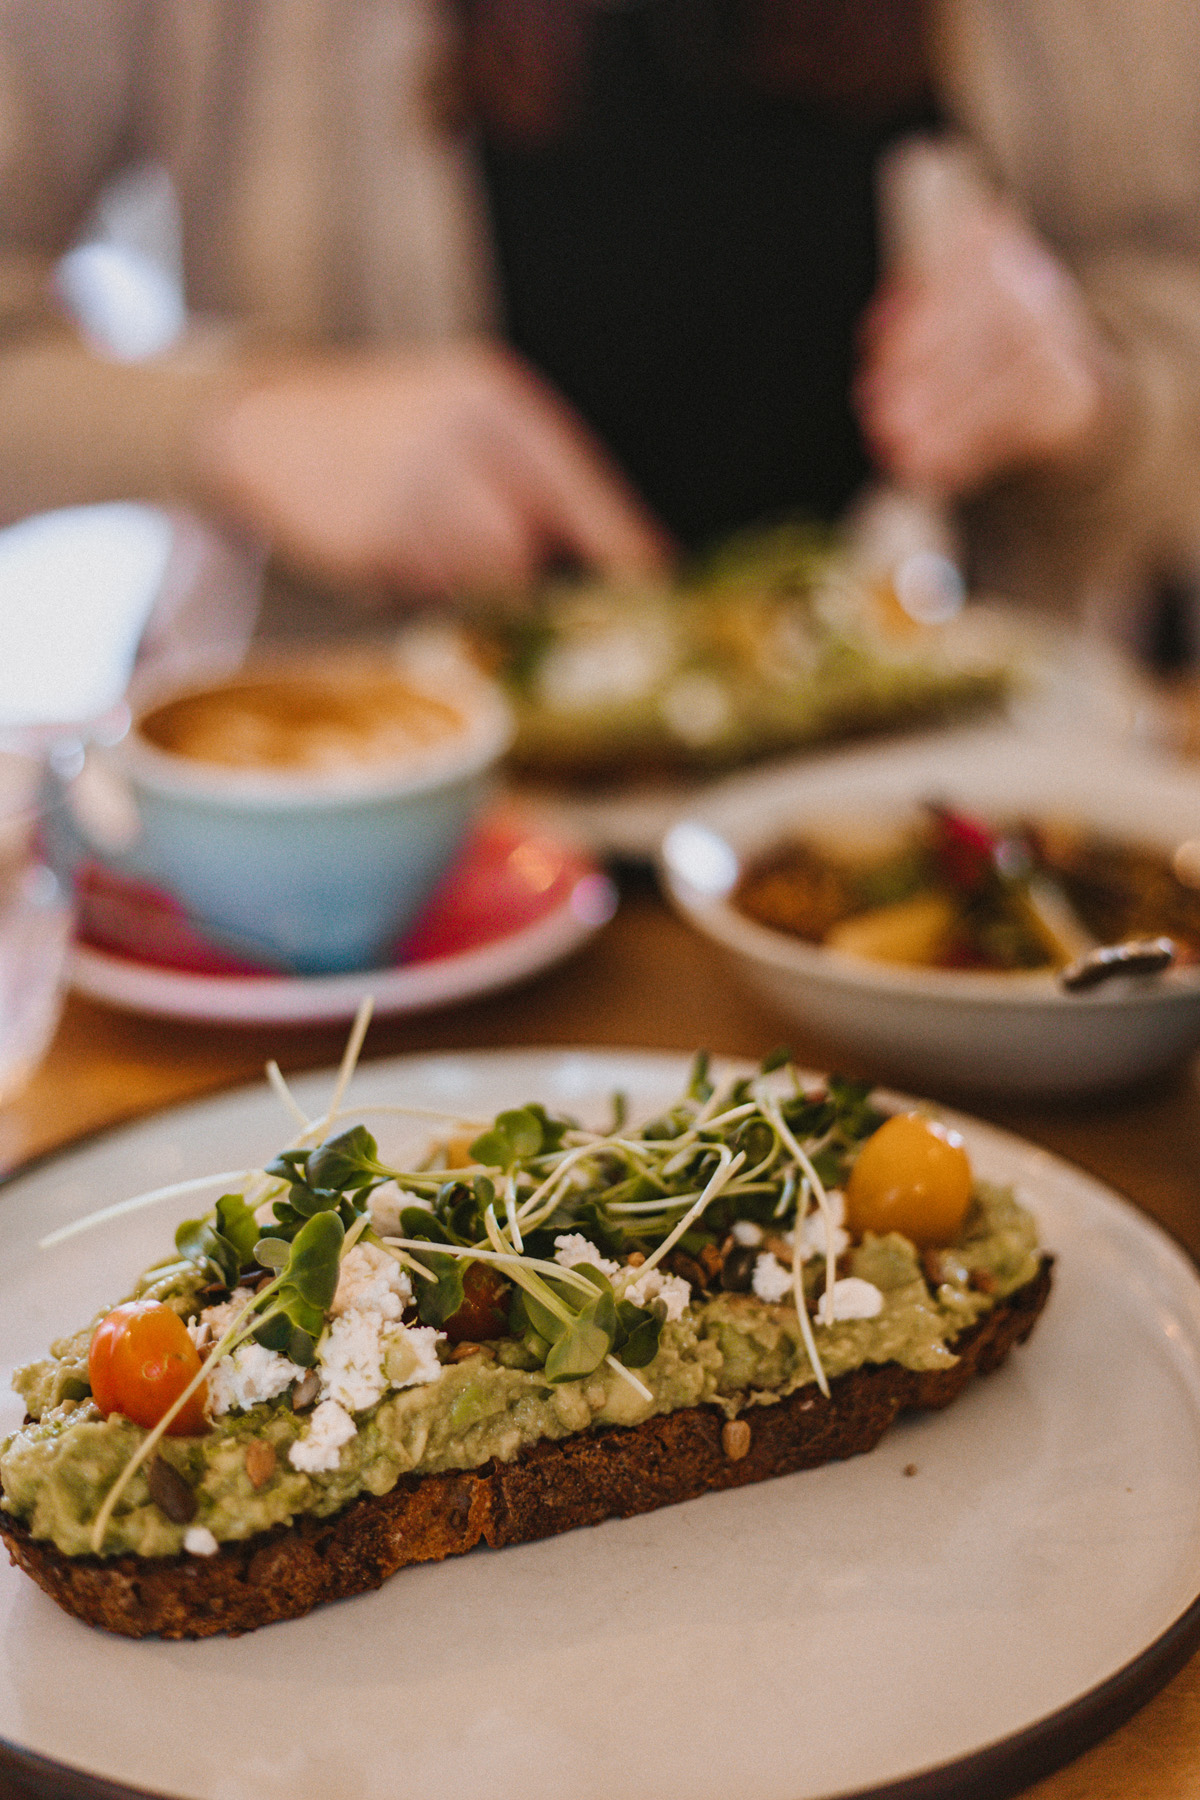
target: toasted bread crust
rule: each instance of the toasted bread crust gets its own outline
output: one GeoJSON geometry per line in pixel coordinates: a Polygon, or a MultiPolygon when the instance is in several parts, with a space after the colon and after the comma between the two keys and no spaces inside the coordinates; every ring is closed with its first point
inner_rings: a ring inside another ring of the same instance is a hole
{"type": "Polygon", "coordinates": [[[869,1451],[903,1410],[943,1408],[958,1396],[974,1375],[992,1371],[1029,1335],[1051,1291],[1051,1258],[1045,1257],[1039,1275],[955,1340],[959,1362],[944,1370],[914,1374],[895,1363],[862,1368],[833,1380],[828,1401],[811,1385],[772,1405],[750,1407],[740,1416],[750,1427],[749,1449],[735,1460],[723,1448],[724,1416],[713,1406],[699,1406],[661,1415],[629,1428],[607,1428],[536,1444],[510,1464],[490,1463],[471,1471],[403,1477],[387,1495],[360,1497],[329,1519],[299,1518],[294,1525],[223,1546],[213,1557],[68,1557],[6,1513],[0,1513],[0,1529],[13,1563],[21,1567],[60,1605],[86,1622],[124,1635],[187,1638],[245,1631],[305,1614],[320,1603],[368,1591],[408,1564],[465,1553],[481,1542],[493,1547],[531,1541],[613,1517],[628,1517],[720,1489],[735,1487],[869,1451]]]}

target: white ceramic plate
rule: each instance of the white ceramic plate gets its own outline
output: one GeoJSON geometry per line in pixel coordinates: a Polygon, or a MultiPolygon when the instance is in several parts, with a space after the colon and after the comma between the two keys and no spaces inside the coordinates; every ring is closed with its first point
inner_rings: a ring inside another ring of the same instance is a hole
{"type": "MultiPolygon", "coordinates": [[[[1058,1257],[1055,1294],[1030,1344],[946,1412],[900,1423],[870,1456],[543,1542],[406,1570],[378,1592],[233,1641],[137,1642],[107,1637],[65,1616],[15,1569],[0,1573],[0,1736],[15,1753],[154,1792],[216,1800],[456,1800],[485,1793],[499,1800],[802,1800],[870,1791],[999,1794],[1031,1779],[1114,1725],[1175,1668],[1196,1638],[1200,1568],[1200,1280],[1182,1252],[1136,1210],[1078,1170],[985,1125],[961,1120],[979,1174],[1018,1184],[1058,1257]]],[[[0,1266],[6,1270],[0,1349],[5,1366],[28,1357],[116,1294],[160,1249],[189,1202],[180,1200],[38,1253],[38,1237],[87,1210],[177,1177],[262,1161],[287,1137],[288,1122],[267,1090],[241,1090],[125,1128],[23,1175],[0,1198],[0,1266]]],[[[683,1059],[655,1053],[530,1051],[413,1057],[366,1066],[355,1082],[359,1102],[406,1100],[481,1115],[531,1098],[600,1118],[615,1087],[626,1089],[636,1110],[655,1109],[679,1089],[683,1059]]],[[[315,1113],[328,1091],[328,1078],[306,1077],[296,1091],[315,1113]]],[[[63,1793],[64,1773],[41,1764],[49,1792],[63,1793]]]]}

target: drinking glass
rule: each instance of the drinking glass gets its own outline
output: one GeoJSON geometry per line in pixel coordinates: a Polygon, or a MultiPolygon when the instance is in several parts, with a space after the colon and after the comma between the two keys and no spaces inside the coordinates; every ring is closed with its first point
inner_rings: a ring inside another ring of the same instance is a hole
{"type": "Polygon", "coordinates": [[[28,1080],[50,1044],[60,1012],[72,922],[72,901],[65,887],[43,858],[44,801],[41,764],[34,756],[0,750],[0,1105],[10,1099],[28,1080]]]}

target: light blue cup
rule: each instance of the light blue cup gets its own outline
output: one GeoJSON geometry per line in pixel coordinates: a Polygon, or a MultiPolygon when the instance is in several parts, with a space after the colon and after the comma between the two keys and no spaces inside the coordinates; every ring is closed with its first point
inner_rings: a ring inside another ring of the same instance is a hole
{"type": "Polygon", "coordinates": [[[451,691],[425,683],[422,690],[449,704],[463,720],[462,730],[394,764],[379,764],[327,775],[230,770],[163,751],[132,730],[119,745],[90,751],[73,807],[74,856],[94,854],[110,869],[159,886],[182,905],[197,928],[211,940],[265,964],[302,973],[333,973],[379,966],[445,874],[489,788],[489,772],[512,738],[508,707],[492,686],[466,674],[451,691]]]}

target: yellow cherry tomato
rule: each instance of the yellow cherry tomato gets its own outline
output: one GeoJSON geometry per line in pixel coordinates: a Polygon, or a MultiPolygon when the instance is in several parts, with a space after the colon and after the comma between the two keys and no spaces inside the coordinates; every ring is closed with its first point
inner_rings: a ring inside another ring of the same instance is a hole
{"type": "Polygon", "coordinates": [[[917,1113],[893,1116],[867,1140],[854,1163],[846,1187],[847,1224],[853,1234],[899,1232],[921,1248],[949,1244],[960,1234],[972,1192],[972,1171],[960,1134],[917,1113]]]}

